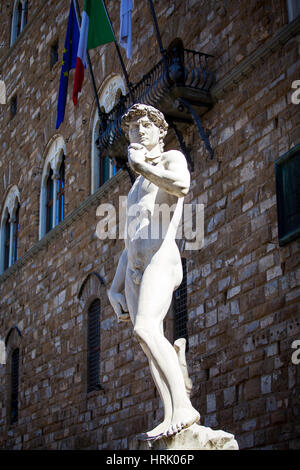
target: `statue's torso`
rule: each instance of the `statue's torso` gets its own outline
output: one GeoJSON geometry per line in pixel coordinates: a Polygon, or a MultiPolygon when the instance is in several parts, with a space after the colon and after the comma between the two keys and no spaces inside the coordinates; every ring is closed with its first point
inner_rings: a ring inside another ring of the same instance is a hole
{"type": "MultiPolygon", "coordinates": [[[[164,241],[165,237],[169,237],[169,243],[174,241],[176,231],[173,230],[171,235],[167,232],[170,225],[169,220],[174,225],[174,214],[167,209],[173,207],[173,211],[180,204],[178,198],[168,193],[140,175],[136,180],[128,195],[127,204],[127,245],[129,265],[134,268],[144,269],[151,256],[158,251],[164,241]],[[166,216],[159,216],[159,207],[166,211],[166,216]]],[[[173,248],[176,249],[176,244],[173,248]]]]}

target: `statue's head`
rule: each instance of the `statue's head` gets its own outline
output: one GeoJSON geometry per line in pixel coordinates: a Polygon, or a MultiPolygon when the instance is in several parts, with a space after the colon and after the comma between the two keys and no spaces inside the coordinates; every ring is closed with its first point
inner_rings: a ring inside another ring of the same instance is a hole
{"type": "Polygon", "coordinates": [[[165,119],[163,114],[158,110],[152,106],[139,103],[137,103],[130,108],[127,113],[123,115],[121,124],[124,132],[127,137],[130,141],[129,134],[129,130],[130,124],[137,121],[143,117],[147,117],[159,130],[159,138],[160,150],[163,151],[163,147],[164,145],[163,140],[167,133],[168,125],[165,119]]]}

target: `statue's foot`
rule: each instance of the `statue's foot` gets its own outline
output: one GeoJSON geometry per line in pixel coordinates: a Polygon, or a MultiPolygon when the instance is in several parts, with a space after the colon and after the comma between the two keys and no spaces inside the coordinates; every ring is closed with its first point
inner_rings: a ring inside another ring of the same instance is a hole
{"type": "Polygon", "coordinates": [[[190,426],[195,423],[197,423],[200,419],[200,415],[198,411],[192,407],[188,408],[181,408],[175,411],[170,425],[167,430],[165,430],[163,434],[165,437],[169,437],[190,426]]]}
{"type": "Polygon", "coordinates": [[[163,435],[166,430],[170,425],[170,420],[166,421],[164,421],[150,431],[143,433],[139,434],[137,437],[138,439],[143,440],[154,440],[163,435]]]}

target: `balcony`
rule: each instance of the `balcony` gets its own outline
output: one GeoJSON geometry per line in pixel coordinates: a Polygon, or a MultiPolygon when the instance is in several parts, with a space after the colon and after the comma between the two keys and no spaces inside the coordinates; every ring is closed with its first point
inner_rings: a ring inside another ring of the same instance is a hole
{"type": "MultiPolygon", "coordinates": [[[[100,153],[114,159],[121,165],[127,160],[127,150],[128,142],[121,128],[121,117],[133,104],[138,102],[154,106],[163,113],[170,126],[175,130],[178,140],[182,140],[182,134],[176,127],[177,123],[190,123],[195,122],[200,133],[199,123],[201,124],[199,117],[207,111],[212,105],[212,99],[209,91],[213,83],[213,76],[208,63],[211,56],[207,54],[183,48],[181,40],[175,40],[163,57],[139,82],[131,87],[131,93],[121,97],[116,106],[108,113],[102,113],[99,129],[99,136],[97,143],[100,153]]],[[[208,138],[204,132],[202,138],[208,138]]],[[[183,141],[180,148],[185,147],[183,141]]]]}

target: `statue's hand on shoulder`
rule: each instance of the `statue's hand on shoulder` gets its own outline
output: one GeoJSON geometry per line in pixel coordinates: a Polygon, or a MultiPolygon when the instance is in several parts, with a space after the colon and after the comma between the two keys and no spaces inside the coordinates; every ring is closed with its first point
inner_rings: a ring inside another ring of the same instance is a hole
{"type": "Polygon", "coordinates": [[[131,167],[134,171],[139,172],[139,170],[141,166],[145,161],[148,153],[147,149],[142,145],[138,143],[133,143],[129,145],[128,150],[128,161],[131,167]]]}
{"type": "Polygon", "coordinates": [[[109,290],[108,293],[109,300],[116,314],[119,321],[129,321],[130,319],[129,312],[128,314],[128,309],[125,297],[123,294],[119,293],[109,290]]]}

